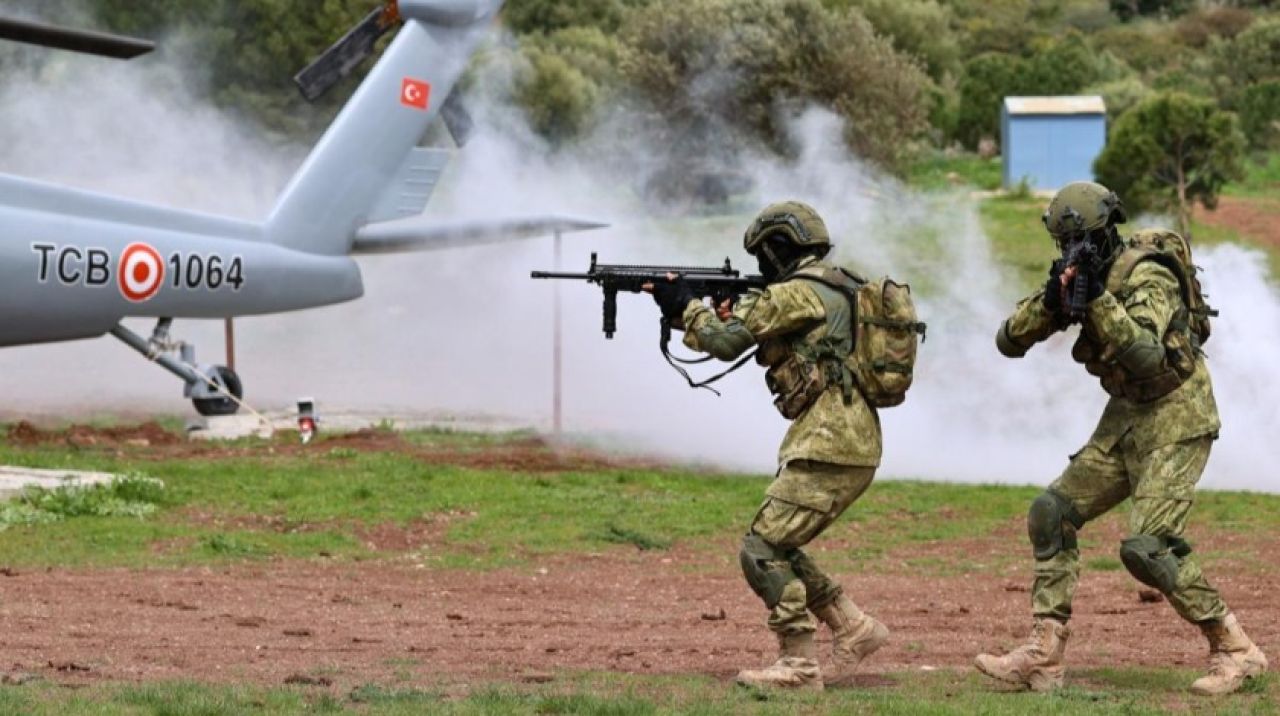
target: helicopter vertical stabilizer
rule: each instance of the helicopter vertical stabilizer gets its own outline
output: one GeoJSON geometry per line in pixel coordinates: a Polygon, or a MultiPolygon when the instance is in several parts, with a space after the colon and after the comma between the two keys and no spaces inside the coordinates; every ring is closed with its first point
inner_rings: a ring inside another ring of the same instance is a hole
{"type": "Polygon", "coordinates": [[[398,13],[405,25],[289,183],[266,223],[265,236],[270,241],[292,249],[329,255],[346,254],[359,227],[387,217],[387,196],[402,189],[406,162],[425,132],[440,113],[479,40],[502,5],[502,0],[399,0],[398,13]]]}

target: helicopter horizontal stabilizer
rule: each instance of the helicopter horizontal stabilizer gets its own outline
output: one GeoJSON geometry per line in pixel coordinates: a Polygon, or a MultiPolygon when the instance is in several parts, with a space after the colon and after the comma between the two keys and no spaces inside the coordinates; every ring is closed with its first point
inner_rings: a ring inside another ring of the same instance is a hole
{"type": "Polygon", "coordinates": [[[450,157],[448,149],[416,148],[411,151],[398,173],[394,176],[380,200],[368,217],[370,223],[390,221],[418,215],[424,210],[450,157]]]}
{"type": "Polygon", "coordinates": [[[504,243],[561,233],[569,233],[607,228],[607,224],[580,218],[561,216],[537,217],[426,223],[420,219],[406,220],[368,225],[358,231],[352,249],[352,254],[361,255],[425,251],[488,244],[504,243]]]}

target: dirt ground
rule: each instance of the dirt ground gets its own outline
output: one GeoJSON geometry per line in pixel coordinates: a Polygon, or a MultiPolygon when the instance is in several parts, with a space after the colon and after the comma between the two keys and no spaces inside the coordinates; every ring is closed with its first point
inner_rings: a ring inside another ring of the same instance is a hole
{"type": "MultiPolygon", "coordinates": [[[[646,468],[659,466],[652,461],[606,456],[570,446],[556,445],[538,436],[530,436],[470,447],[447,444],[413,444],[394,431],[366,429],[327,437],[321,445],[302,446],[296,432],[278,431],[266,449],[268,453],[281,455],[314,454],[319,446],[322,450],[344,449],[393,452],[412,456],[429,464],[445,464],[478,469],[517,470],[524,472],[550,472],[596,470],[623,467],[646,468]]],[[[17,446],[58,445],[120,453],[129,452],[131,457],[153,460],[180,459],[207,456],[223,459],[260,456],[264,449],[259,443],[237,447],[214,442],[190,441],[154,422],[113,427],[79,425],[57,428],[48,428],[22,421],[8,426],[6,435],[9,442],[17,446]]]]}
{"type": "MultiPolygon", "coordinates": [[[[761,605],[740,578],[733,534],[700,551],[684,546],[656,552],[617,546],[599,553],[543,559],[520,569],[466,571],[431,568],[406,556],[439,536],[428,525],[421,534],[410,528],[371,528],[363,537],[376,548],[405,551],[406,557],[382,561],[274,561],[229,567],[164,570],[0,570],[0,674],[34,675],[66,684],[185,679],[210,682],[299,683],[336,688],[391,682],[454,686],[493,681],[549,682],[562,670],[711,675],[728,680],[740,667],[767,663],[775,652],[761,605]]],[[[988,537],[905,547],[876,561],[878,574],[837,573],[857,602],[892,628],[891,641],[854,680],[857,687],[893,684],[891,672],[936,668],[967,669],[979,650],[1012,648],[1026,636],[1029,564],[942,577],[912,575],[907,559],[997,564],[1026,539],[1021,520],[1012,520],[988,537]]],[[[1082,666],[1200,666],[1205,646],[1195,629],[1181,622],[1165,603],[1140,600],[1137,585],[1122,571],[1085,571],[1077,595],[1070,662],[1082,666]]],[[[601,468],[621,464],[591,453],[554,448],[535,437],[477,449],[413,444],[390,432],[368,431],[328,440],[325,446],[406,452],[426,461],[486,467],[518,466],[523,471],[601,468]]],[[[224,459],[239,448],[185,442],[153,424],[124,428],[43,429],[24,423],[9,428],[8,440],[27,445],[55,442],[164,458],[214,452],[224,459]]],[[[1207,570],[1257,642],[1274,654],[1280,651],[1280,572],[1228,561],[1207,570]]],[[[1271,535],[1196,534],[1205,554],[1266,554],[1271,535]]],[[[819,562],[858,545],[820,539],[812,552],[819,562]]],[[[1091,525],[1091,538],[1108,545],[1121,538],[1119,523],[1091,525]]],[[[296,442],[281,438],[270,450],[297,451],[296,442]]]]}
{"type": "Polygon", "coordinates": [[[1200,211],[1197,217],[1203,222],[1233,230],[1243,235],[1280,248],[1280,222],[1275,221],[1280,208],[1273,200],[1246,199],[1235,197],[1220,197],[1218,207],[1213,211],[1200,211]]]}
{"type": "MultiPolygon", "coordinates": [[[[646,673],[696,673],[729,679],[739,667],[770,661],[772,651],[762,608],[742,582],[734,562],[685,552],[618,551],[549,561],[540,567],[488,572],[434,570],[403,563],[338,564],[283,562],[219,569],[6,572],[0,579],[0,642],[9,673],[32,673],[63,683],[189,679],[218,682],[303,683],[342,687],[401,680],[411,683],[455,685],[493,681],[552,681],[560,669],[646,673]]],[[[845,576],[853,597],[893,629],[892,642],[856,677],[857,686],[886,684],[885,673],[907,669],[966,668],[979,650],[1010,647],[1025,636],[1028,595],[1023,575],[975,575],[923,579],[908,575],[845,576]]],[[[1178,620],[1165,603],[1144,603],[1124,572],[1086,573],[1079,590],[1070,657],[1077,665],[1199,665],[1204,647],[1196,631],[1178,620]]],[[[1216,580],[1257,641],[1274,652],[1280,642],[1280,608],[1268,596],[1280,589],[1280,578],[1269,572],[1216,580]]],[[[956,546],[972,554],[974,543],[956,546]]]]}

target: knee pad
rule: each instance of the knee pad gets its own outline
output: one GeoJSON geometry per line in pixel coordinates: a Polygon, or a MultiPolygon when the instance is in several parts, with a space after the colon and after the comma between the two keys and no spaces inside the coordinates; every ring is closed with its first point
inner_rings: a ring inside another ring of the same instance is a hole
{"type": "Polygon", "coordinates": [[[1126,568],[1137,580],[1166,594],[1172,593],[1176,588],[1181,563],[1180,559],[1191,553],[1191,547],[1186,541],[1178,537],[1158,537],[1150,535],[1138,535],[1122,540],[1119,554],[1122,562],[1126,568]]]}
{"type": "Polygon", "coordinates": [[[1077,541],[1074,530],[1064,530],[1063,521],[1069,522],[1076,529],[1082,527],[1084,522],[1072,502],[1057,492],[1051,490],[1047,490],[1033,500],[1028,513],[1028,534],[1033,547],[1034,556],[1038,560],[1050,559],[1063,549],[1076,549],[1077,541]]]}
{"type": "Polygon", "coordinates": [[[740,553],[740,561],[744,576],[750,587],[764,602],[770,610],[780,602],[786,585],[797,578],[789,563],[789,550],[784,550],[770,544],[758,535],[750,532],[744,539],[740,553]]]}

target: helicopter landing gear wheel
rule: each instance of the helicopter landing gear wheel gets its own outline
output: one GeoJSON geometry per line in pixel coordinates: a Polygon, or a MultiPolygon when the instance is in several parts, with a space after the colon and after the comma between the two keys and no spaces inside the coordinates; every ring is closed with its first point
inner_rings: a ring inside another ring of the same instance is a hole
{"type": "Polygon", "coordinates": [[[243,386],[237,374],[226,366],[214,366],[208,377],[236,399],[234,400],[218,391],[214,397],[193,398],[192,403],[198,413],[205,417],[234,415],[239,411],[240,405],[238,401],[243,395],[243,386]]]}

